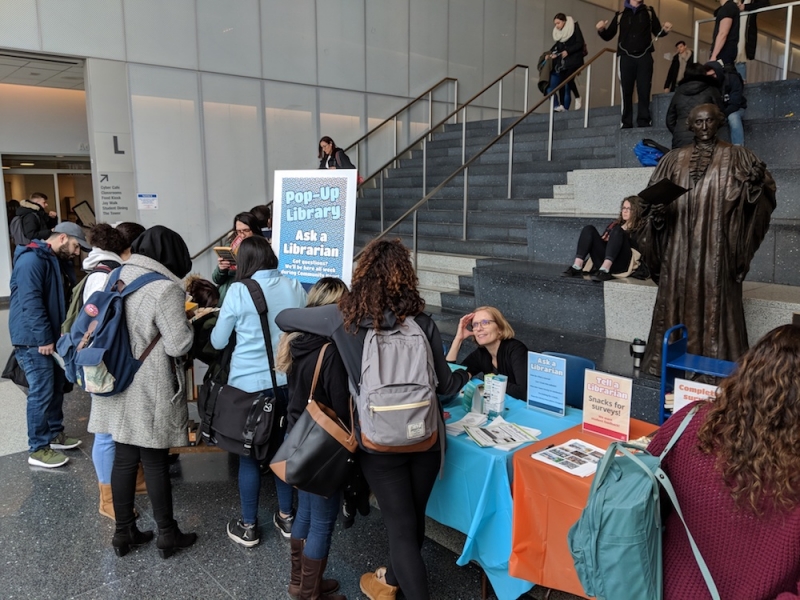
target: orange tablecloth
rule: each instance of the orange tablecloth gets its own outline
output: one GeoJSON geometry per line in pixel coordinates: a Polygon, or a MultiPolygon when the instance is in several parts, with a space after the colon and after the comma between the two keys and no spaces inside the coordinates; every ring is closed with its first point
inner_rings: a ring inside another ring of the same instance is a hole
{"type": "MultiPolygon", "coordinates": [[[[578,519],[586,503],[593,476],[581,478],[532,458],[531,454],[552,445],[558,445],[573,439],[579,439],[606,449],[613,440],[599,435],[585,432],[578,425],[517,451],[514,455],[512,552],[509,563],[509,574],[537,584],[586,597],[575,571],[567,543],[567,531],[578,519]]],[[[631,439],[652,434],[659,426],[631,418],[631,439]]]]}

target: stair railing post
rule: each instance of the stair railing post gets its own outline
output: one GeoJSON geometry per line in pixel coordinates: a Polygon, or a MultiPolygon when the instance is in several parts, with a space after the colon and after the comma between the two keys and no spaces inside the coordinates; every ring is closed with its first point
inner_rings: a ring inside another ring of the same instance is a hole
{"type": "Polygon", "coordinates": [[[553,131],[554,127],[554,102],[555,94],[550,96],[549,111],[548,143],[547,158],[549,163],[552,159],[553,131]]]}
{"type": "Polygon", "coordinates": [[[461,154],[462,166],[466,161],[466,123],[467,121],[466,116],[467,108],[465,105],[462,110],[463,113],[462,118],[462,139],[461,154]]]}
{"type": "Polygon", "coordinates": [[[380,213],[381,227],[381,231],[384,231],[385,227],[384,220],[384,170],[381,170],[380,175],[380,213]]]}
{"type": "MultiPolygon", "coordinates": [[[[394,136],[393,135],[394,141],[394,156],[397,157],[398,151],[398,141],[397,124],[398,126],[397,119],[396,115],[393,120],[394,136]]],[[[396,159],[393,164],[393,168],[397,168],[398,164],[396,159]]]]}
{"type": "Polygon", "coordinates": [[[412,246],[412,250],[414,258],[414,268],[415,272],[417,271],[418,259],[417,261],[418,251],[418,240],[417,236],[418,220],[418,212],[416,209],[413,214],[413,223],[412,246]]]}
{"type": "Polygon", "coordinates": [[[498,115],[497,136],[502,132],[502,112],[503,90],[503,80],[501,79],[499,83],[498,111],[498,115]]]}
{"type": "Polygon", "coordinates": [[[529,79],[529,67],[525,67],[525,83],[524,87],[523,108],[523,114],[527,112],[528,106],[529,79]]]}
{"type": "Polygon", "coordinates": [[[422,184],[422,194],[424,197],[427,193],[427,185],[426,181],[427,175],[427,137],[423,139],[423,161],[422,184]]]}
{"type": "MultiPolygon", "coordinates": [[[[611,76],[612,80],[611,85],[611,102],[610,106],[615,106],[616,79],[617,63],[617,57],[615,53],[612,59],[612,72],[611,76]]],[[[697,40],[697,38],[694,39],[697,40]]]]}
{"type": "Polygon", "coordinates": [[[458,124],[458,114],[457,110],[458,106],[458,80],[455,80],[454,84],[454,88],[453,109],[454,113],[453,120],[454,124],[458,124]]]}
{"type": "Polygon", "coordinates": [[[463,170],[463,203],[462,226],[462,241],[467,241],[467,218],[468,196],[468,180],[469,166],[463,170]]]}
{"type": "Polygon", "coordinates": [[[787,9],[785,36],[785,48],[783,60],[783,67],[782,80],[787,80],[789,69],[789,60],[792,46],[791,43],[792,23],[793,15],[793,5],[789,5],[787,9]]]}
{"type": "Polygon", "coordinates": [[[585,92],[584,120],[584,128],[588,128],[589,106],[590,102],[591,86],[591,82],[592,64],[589,64],[586,71],[587,72],[585,92]]]}
{"type": "Polygon", "coordinates": [[[432,122],[432,114],[433,110],[432,105],[432,91],[428,93],[428,135],[426,139],[431,140],[432,138],[431,134],[432,122]]]}
{"type": "Polygon", "coordinates": [[[514,135],[514,129],[510,130],[509,134],[508,173],[507,198],[510,199],[512,196],[512,171],[513,157],[514,135]]]}

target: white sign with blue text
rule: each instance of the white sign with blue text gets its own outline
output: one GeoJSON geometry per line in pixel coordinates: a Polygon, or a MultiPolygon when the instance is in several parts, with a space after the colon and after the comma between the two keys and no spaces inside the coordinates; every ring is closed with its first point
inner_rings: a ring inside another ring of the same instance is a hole
{"type": "Polygon", "coordinates": [[[559,416],[564,416],[566,411],[566,359],[534,352],[528,352],[528,386],[527,403],[529,407],[559,416]]]}
{"type": "Polygon", "coordinates": [[[278,268],[282,274],[294,278],[304,284],[313,284],[322,277],[339,277],[349,286],[352,272],[356,200],[356,170],[298,170],[294,171],[275,171],[274,180],[272,245],[279,262],[278,268]]]}

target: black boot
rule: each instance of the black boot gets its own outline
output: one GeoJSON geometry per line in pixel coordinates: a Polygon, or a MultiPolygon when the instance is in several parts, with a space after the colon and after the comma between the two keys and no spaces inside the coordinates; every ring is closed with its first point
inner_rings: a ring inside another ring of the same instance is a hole
{"type": "Polygon", "coordinates": [[[140,546],[148,543],[153,539],[154,535],[152,531],[139,531],[135,524],[128,526],[118,526],[112,539],[112,545],[118,557],[124,556],[130,551],[130,547],[140,546]]]}
{"type": "Polygon", "coordinates": [[[193,545],[197,539],[197,534],[193,533],[184,534],[179,529],[177,523],[173,521],[173,525],[167,529],[159,530],[159,534],[157,540],[157,545],[160,556],[164,559],[168,558],[174,554],[177,550],[187,548],[193,545]]]}

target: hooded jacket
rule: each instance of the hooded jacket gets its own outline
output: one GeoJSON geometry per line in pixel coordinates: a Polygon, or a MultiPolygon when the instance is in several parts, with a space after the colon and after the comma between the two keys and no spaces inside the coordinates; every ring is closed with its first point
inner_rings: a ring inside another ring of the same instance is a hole
{"type": "Polygon", "coordinates": [[[39,205],[26,199],[21,201],[16,213],[22,220],[22,228],[25,235],[29,240],[45,240],[49,238],[52,233],[52,229],[57,223],[56,218],[51,218],[47,212],[39,205]]]}
{"type": "Polygon", "coordinates": [[[666,127],[673,133],[672,148],[674,149],[690,144],[694,138],[694,134],[689,130],[686,121],[692,109],[699,105],[708,103],[717,105],[721,109],[725,109],[719,82],[713,77],[702,75],[687,75],[680,83],[671,100],[666,117],[666,127]]]}
{"type": "MultiPolygon", "coordinates": [[[[295,424],[305,409],[311,393],[311,385],[320,350],[329,340],[321,336],[310,334],[303,334],[291,341],[290,348],[292,359],[292,366],[287,376],[289,397],[287,434],[295,424]]],[[[325,352],[316,389],[313,398],[320,403],[333,409],[341,421],[349,427],[350,423],[349,401],[350,397],[346,369],[335,345],[331,344],[325,352]]]]}
{"type": "Polygon", "coordinates": [[[84,271],[88,273],[83,288],[83,301],[85,302],[91,295],[91,294],[104,288],[108,280],[108,273],[101,271],[91,272],[102,263],[109,268],[113,269],[122,264],[122,260],[120,256],[113,252],[94,247],[84,260],[82,267],[84,271]]]}
{"type": "Polygon", "coordinates": [[[598,35],[605,41],[611,41],[619,29],[619,35],[617,49],[617,54],[621,56],[625,55],[635,57],[654,52],[653,37],[663,37],[668,34],[663,32],[660,22],[652,7],[648,6],[643,3],[634,8],[626,2],[623,10],[615,14],[605,29],[598,31],[598,35]]]}
{"type": "Polygon", "coordinates": [[[66,306],[60,266],[58,259],[48,243],[36,239],[26,246],[17,246],[14,255],[14,263],[10,283],[9,328],[12,346],[44,346],[56,342],[60,335],[60,327],[66,315],[66,306]]]}

